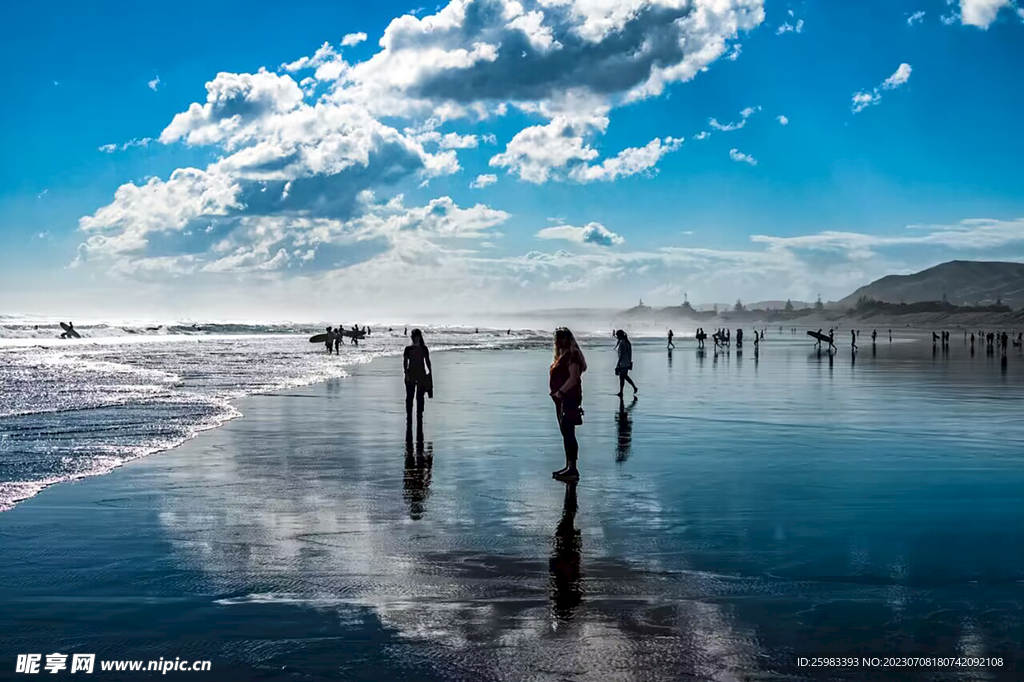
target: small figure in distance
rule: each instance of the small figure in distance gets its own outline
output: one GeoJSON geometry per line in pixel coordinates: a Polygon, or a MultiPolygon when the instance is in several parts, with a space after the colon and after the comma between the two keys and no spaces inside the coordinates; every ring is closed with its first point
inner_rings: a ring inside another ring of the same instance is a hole
{"type": "Polygon", "coordinates": [[[669,329],[668,334],[668,339],[667,348],[670,349],[674,349],[674,345],[673,341],[674,333],[672,329],[669,329]]]}

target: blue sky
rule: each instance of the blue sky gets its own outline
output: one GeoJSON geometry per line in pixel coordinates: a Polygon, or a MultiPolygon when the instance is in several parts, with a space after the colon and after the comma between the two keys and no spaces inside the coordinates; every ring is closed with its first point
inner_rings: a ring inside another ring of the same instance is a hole
{"type": "Polygon", "coordinates": [[[696,301],[837,298],[883,274],[916,270],[951,258],[1024,259],[1024,187],[1021,183],[1024,40],[1024,6],[1008,0],[926,0],[846,3],[725,0],[463,0],[425,10],[404,3],[300,2],[283,12],[278,2],[182,2],[168,8],[128,2],[12,6],[0,31],[0,54],[10,65],[4,89],[14,95],[0,114],[0,312],[62,312],[316,318],[327,308],[373,313],[630,305],[639,297],[657,305],[696,301]]]}

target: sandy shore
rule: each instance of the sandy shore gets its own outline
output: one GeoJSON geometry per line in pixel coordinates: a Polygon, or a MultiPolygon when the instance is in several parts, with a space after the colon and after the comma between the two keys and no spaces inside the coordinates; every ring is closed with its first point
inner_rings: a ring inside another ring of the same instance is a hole
{"type": "Polygon", "coordinates": [[[798,655],[894,653],[1003,656],[1006,667],[936,672],[927,679],[1011,679],[1020,675],[1024,636],[1020,588],[1024,575],[1024,470],[1011,442],[1019,430],[1010,417],[1020,404],[989,406],[983,434],[943,428],[943,415],[887,420],[878,400],[903,400],[941,410],[941,391],[927,382],[914,394],[881,357],[831,367],[800,344],[750,357],[699,358],[690,347],[670,358],[654,343],[636,347],[640,402],[618,405],[608,349],[592,349],[586,388],[587,419],[581,433],[583,479],[574,494],[549,476],[562,460],[546,387],[547,351],[438,353],[437,399],[428,404],[423,442],[406,442],[398,360],[378,360],[343,380],[240,402],[244,416],[175,450],[132,463],[109,475],[53,487],[0,517],[0,664],[8,675],[17,653],[96,653],[100,659],[210,659],[213,679],[652,680],[835,677],[835,673],[798,667],[798,655]],[[846,400],[832,415],[807,409],[834,398],[846,400]],[[792,392],[813,379],[812,396],[792,392]]]}

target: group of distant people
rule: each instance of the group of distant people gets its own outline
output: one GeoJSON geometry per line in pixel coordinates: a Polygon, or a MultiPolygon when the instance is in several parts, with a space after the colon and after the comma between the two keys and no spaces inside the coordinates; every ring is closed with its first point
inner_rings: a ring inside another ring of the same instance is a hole
{"type": "Polygon", "coordinates": [[[373,332],[367,325],[361,329],[358,325],[354,325],[350,330],[346,330],[342,324],[335,328],[327,327],[325,344],[327,353],[333,353],[340,354],[340,346],[344,344],[344,339],[347,335],[351,340],[351,344],[357,347],[360,339],[371,334],[373,332]]]}
{"type": "MultiPolygon", "coordinates": [[[[729,329],[725,328],[716,330],[712,336],[713,341],[716,349],[731,345],[732,338],[732,334],[729,329]]],[[[755,348],[759,347],[760,341],[765,339],[766,333],[766,329],[756,330],[753,330],[753,339],[755,348]]],[[[698,342],[698,350],[704,349],[704,345],[707,335],[702,328],[698,328],[695,337],[698,342]]],[[[741,329],[736,329],[736,342],[737,348],[742,348],[744,337],[744,331],[741,329]]]]}
{"type": "MultiPolygon", "coordinates": [[[[1005,354],[1011,341],[1011,336],[1006,331],[990,332],[979,331],[977,338],[985,339],[986,345],[986,351],[993,352],[997,347],[1005,354]]],[[[1024,348],[1024,333],[1018,332],[1016,339],[1012,339],[1012,346],[1024,348]]],[[[975,346],[976,337],[974,332],[970,332],[970,346],[972,353],[975,346]]],[[[965,342],[967,337],[967,332],[965,329],[965,342]]],[[[933,332],[933,340],[935,336],[933,332]]]]}
{"type": "MultiPolygon", "coordinates": [[[[823,334],[823,331],[820,327],[816,334],[818,339],[815,347],[820,348],[822,343],[827,339],[830,351],[838,349],[835,343],[835,328],[830,328],[827,335],[823,334]]],[[[855,352],[859,349],[857,342],[860,334],[860,330],[851,329],[851,350],[855,352]]],[[[872,346],[876,344],[878,335],[877,329],[873,329],[871,335],[872,346]]],[[[892,342],[892,330],[888,329],[889,342],[892,342]]]]}

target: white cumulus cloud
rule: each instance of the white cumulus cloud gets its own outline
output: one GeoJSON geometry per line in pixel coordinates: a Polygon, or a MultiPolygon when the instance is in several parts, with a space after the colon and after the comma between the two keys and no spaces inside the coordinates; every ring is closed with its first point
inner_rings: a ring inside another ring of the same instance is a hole
{"type": "Polygon", "coordinates": [[[662,139],[656,138],[643,147],[637,148],[628,148],[596,165],[580,165],[573,168],[569,175],[573,179],[580,182],[609,181],[642,173],[656,173],[656,164],[665,154],[678,150],[683,143],[683,138],[666,137],[662,139]]]}
{"type": "Polygon", "coordinates": [[[562,225],[545,228],[539,231],[536,236],[540,239],[551,240],[562,240],[574,242],[578,244],[587,244],[605,247],[619,246],[625,243],[625,239],[620,235],[608,230],[603,224],[592,222],[580,227],[562,225]]]}
{"type": "Polygon", "coordinates": [[[154,140],[148,136],[143,138],[133,139],[125,142],[119,145],[115,143],[104,144],[99,147],[98,150],[104,153],[113,153],[117,151],[124,151],[130,148],[137,147],[148,147],[154,140]]]}
{"type": "MultiPolygon", "coordinates": [[[[339,49],[365,42],[365,33],[347,34],[337,46],[325,43],[293,61],[248,73],[210,72],[203,96],[171,119],[152,143],[207,147],[210,163],[120,185],[109,202],[78,220],[83,239],[77,264],[143,277],[239,273],[267,276],[293,272],[359,271],[364,281],[377,281],[415,261],[420,275],[483,277],[488,267],[465,246],[453,248],[445,241],[490,238],[508,214],[487,206],[460,207],[445,196],[407,207],[401,193],[461,169],[458,155],[483,143],[497,144],[493,135],[455,133],[445,127],[459,121],[472,125],[511,113],[531,120],[490,157],[490,164],[534,184],[547,181],[597,182],[653,173],[663,156],[680,148],[682,138],[647,135],[629,147],[605,151],[599,145],[614,110],[635,101],[660,96],[668,85],[690,81],[723,57],[739,55],[739,39],[764,21],[764,0],[453,0],[431,12],[393,18],[371,56],[350,64],[339,49]]],[[[588,224],[586,244],[622,238],[588,224]]],[[[101,147],[106,153],[151,143],[150,137],[101,147]]],[[[477,188],[493,183],[497,176],[483,173],[471,182],[477,188]]]]}
{"type": "Polygon", "coordinates": [[[1014,3],[1010,0],[960,0],[960,12],[961,20],[964,25],[972,25],[986,30],[996,19],[1000,10],[1006,7],[1012,7],[1014,3]]]}
{"type": "Polygon", "coordinates": [[[367,40],[367,34],[364,32],[348,33],[342,38],[341,45],[348,47],[357,45],[367,40]]]}
{"type": "Polygon", "coordinates": [[[752,166],[757,166],[758,162],[755,158],[748,154],[742,152],[735,148],[732,148],[729,153],[730,158],[734,161],[748,164],[752,166]]]}
{"type": "Polygon", "coordinates": [[[879,104],[882,98],[881,94],[881,90],[892,90],[897,88],[906,83],[910,78],[912,71],[912,66],[906,63],[901,63],[895,72],[890,76],[879,86],[870,91],[859,91],[853,95],[851,106],[853,113],[858,113],[871,106],[879,104]]]}
{"type": "Polygon", "coordinates": [[[761,110],[761,105],[755,107],[749,106],[740,111],[740,120],[732,123],[721,123],[715,118],[709,118],[708,121],[709,126],[717,130],[725,132],[729,132],[741,129],[746,125],[748,119],[755,113],[761,110]]]}
{"type": "Polygon", "coordinates": [[[493,174],[480,174],[471,183],[470,187],[474,189],[482,189],[497,182],[497,176],[493,174]]]}
{"type": "Polygon", "coordinates": [[[785,22],[776,29],[776,34],[780,35],[788,33],[802,33],[804,26],[804,20],[800,19],[794,24],[790,24],[789,22],[785,22]]]}
{"type": "Polygon", "coordinates": [[[913,68],[908,63],[902,63],[892,75],[883,82],[882,87],[885,89],[894,89],[905,83],[909,80],[913,68]]]}

